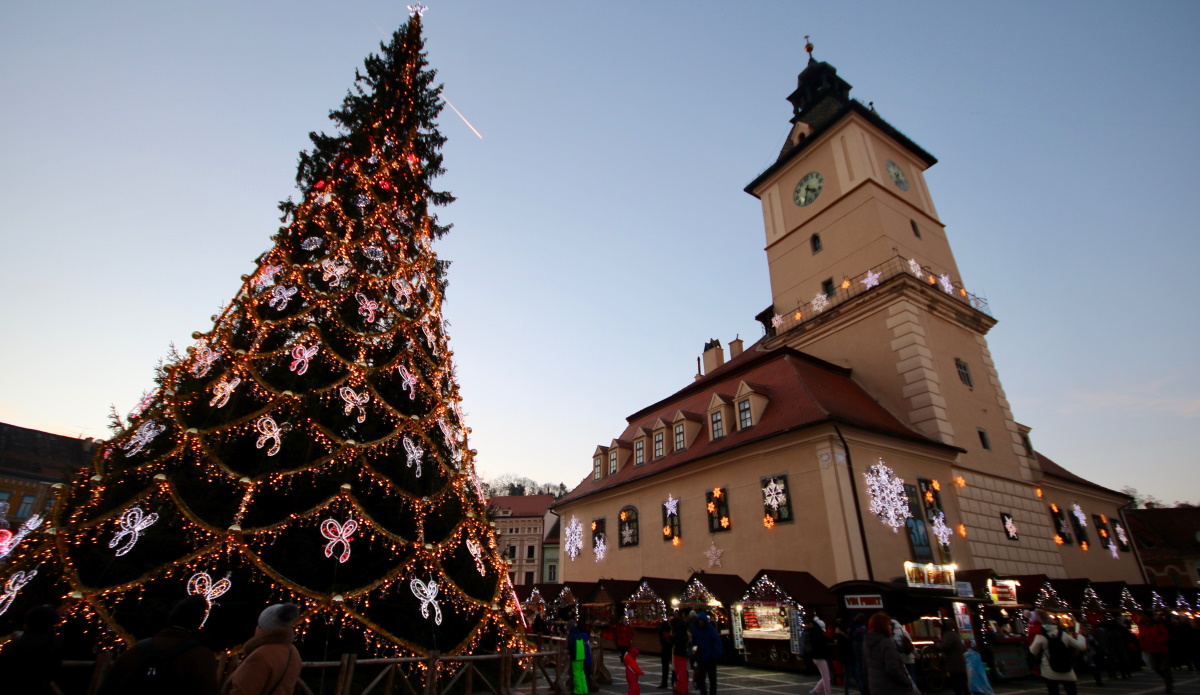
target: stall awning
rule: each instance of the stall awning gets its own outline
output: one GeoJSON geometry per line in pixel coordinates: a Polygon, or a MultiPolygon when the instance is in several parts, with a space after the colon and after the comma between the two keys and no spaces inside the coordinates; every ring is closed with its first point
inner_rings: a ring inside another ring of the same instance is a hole
{"type": "Polygon", "coordinates": [[[724,605],[728,606],[740,600],[750,585],[738,575],[728,574],[711,574],[703,572],[696,572],[691,575],[686,583],[688,587],[694,582],[698,582],[707,592],[724,605]]]}
{"type": "Polygon", "coordinates": [[[821,582],[808,572],[777,570],[760,570],[750,583],[741,600],[752,600],[750,596],[768,582],[772,583],[787,595],[794,602],[803,606],[832,606],[837,604],[837,597],[821,582]]]}

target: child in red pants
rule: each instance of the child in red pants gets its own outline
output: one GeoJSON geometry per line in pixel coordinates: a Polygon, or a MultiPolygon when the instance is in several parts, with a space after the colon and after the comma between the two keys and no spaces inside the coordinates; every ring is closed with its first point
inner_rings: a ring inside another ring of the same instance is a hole
{"type": "Polygon", "coordinates": [[[623,658],[625,669],[625,675],[628,686],[628,695],[640,695],[640,684],[637,678],[644,673],[637,663],[638,648],[630,646],[623,658]]]}

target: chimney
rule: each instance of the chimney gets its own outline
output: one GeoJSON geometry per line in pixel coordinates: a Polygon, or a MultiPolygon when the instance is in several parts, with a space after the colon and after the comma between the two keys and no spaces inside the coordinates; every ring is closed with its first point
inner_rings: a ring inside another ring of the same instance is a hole
{"type": "Polygon", "coordinates": [[[729,348],[730,352],[730,360],[731,360],[739,356],[743,351],[743,342],[739,337],[735,337],[735,340],[730,342],[729,348]]]}
{"type": "Polygon", "coordinates": [[[703,368],[704,374],[709,374],[724,363],[724,352],[718,339],[713,339],[705,343],[703,355],[703,368]]]}

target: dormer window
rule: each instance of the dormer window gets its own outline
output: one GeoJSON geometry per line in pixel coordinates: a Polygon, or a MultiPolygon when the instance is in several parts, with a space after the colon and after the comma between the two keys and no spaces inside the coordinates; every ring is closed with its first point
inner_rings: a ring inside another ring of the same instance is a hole
{"type": "Polygon", "coordinates": [[[594,480],[598,480],[601,478],[602,470],[602,457],[598,455],[594,457],[593,478],[594,480]]]}
{"type": "Polygon", "coordinates": [[[645,461],[645,444],[644,440],[639,440],[635,442],[634,449],[634,453],[635,465],[642,465],[645,461]]]}
{"type": "Polygon", "coordinates": [[[684,425],[681,423],[674,426],[674,451],[683,451],[686,447],[684,425]]]}
{"type": "Polygon", "coordinates": [[[725,433],[722,413],[719,411],[711,413],[710,417],[711,439],[717,439],[723,437],[725,433]]]}
{"type": "Polygon", "coordinates": [[[737,404],[739,423],[739,429],[745,429],[753,426],[753,419],[751,405],[748,398],[740,401],[737,404]]]}
{"type": "Polygon", "coordinates": [[[617,472],[618,464],[618,451],[614,448],[609,454],[609,475],[613,475],[617,472]]]}
{"type": "Polygon", "coordinates": [[[660,431],[654,433],[654,458],[661,458],[664,454],[664,433],[660,431]]]}

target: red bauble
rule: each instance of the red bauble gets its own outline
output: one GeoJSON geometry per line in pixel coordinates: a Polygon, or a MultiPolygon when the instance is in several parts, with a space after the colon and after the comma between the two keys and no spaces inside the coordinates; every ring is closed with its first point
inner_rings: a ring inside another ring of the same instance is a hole
{"type": "Polygon", "coordinates": [[[386,190],[390,190],[391,188],[390,184],[388,181],[384,180],[379,184],[382,189],[386,190]]]}
{"type": "Polygon", "coordinates": [[[314,185],[314,189],[319,190],[324,189],[327,184],[325,180],[318,180],[314,185]]]}

